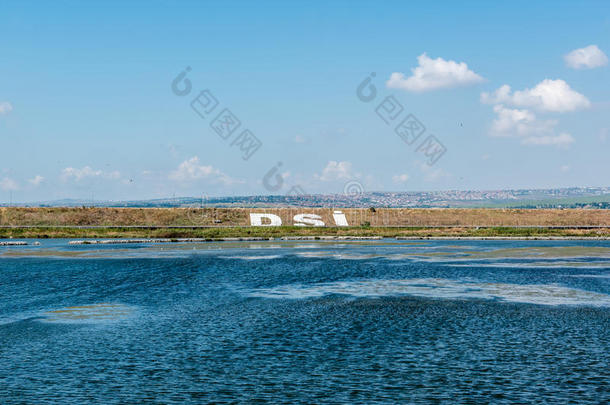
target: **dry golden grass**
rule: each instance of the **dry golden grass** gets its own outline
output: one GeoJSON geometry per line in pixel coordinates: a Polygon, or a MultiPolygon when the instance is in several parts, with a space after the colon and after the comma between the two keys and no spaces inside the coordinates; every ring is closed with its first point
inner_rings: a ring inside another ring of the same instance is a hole
{"type": "MultiPolygon", "coordinates": [[[[21,226],[250,226],[249,213],[254,212],[275,214],[280,216],[284,225],[293,225],[293,215],[300,213],[312,213],[320,215],[328,227],[336,225],[332,217],[333,208],[262,208],[258,209],[230,208],[207,208],[203,209],[187,208],[35,208],[5,207],[0,209],[0,225],[21,226]]],[[[378,208],[374,211],[369,209],[341,209],[351,226],[369,225],[375,227],[389,226],[414,227],[495,227],[534,226],[548,227],[557,226],[573,227],[582,226],[599,226],[610,227],[610,210],[560,209],[396,209],[378,208]]]]}

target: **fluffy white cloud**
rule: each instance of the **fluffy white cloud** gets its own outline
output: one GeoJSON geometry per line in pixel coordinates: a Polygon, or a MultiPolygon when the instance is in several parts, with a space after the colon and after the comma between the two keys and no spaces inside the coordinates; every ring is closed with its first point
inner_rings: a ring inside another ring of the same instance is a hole
{"type": "Polygon", "coordinates": [[[513,109],[507,108],[502,105],[495,105],[494,110],[496,117],[492,124],[490,134],[493,136],[509,136],[516,135],[521,136],[531,134],[535,134],[551,132],[557,123],[555,120],[538,120],[534,113],[524,109],[513,109]]]}
{"type": "Polygon", "coordinates": [[[521,137],[523,145],[549,145],[566,148],[576,140],[569,133],[562,133],[556,135],[554,131],[559,121],[552,119],[539,119],[529,108],[533,108],[541,112],[567,112],[589,107],[591,103],[585,96],[573,90],[565,81],[545,79],[533,88],[513,92],[509,85],[503,85],[492,93],[481,93],[481,103],[495,104],[493,108],[496,116],[491,126],[490,135],[495,136],[514,136],[521,137]],[[509,108],[504,105],[509,105],[522,108],[509,108]]]}
{"type": "Polygon", "coordinates": [[[19,188],[17,183],[13,180],[7,177],[5,177],[0,180],[0,188],[4,191],[9,191],[16,190],[19,188]]]}
{"type": "Polygon", "coordinates": [[[409,175],[407,174],[402,174],[398,175],[394,175],[392,178],[392,181],[396,183],[403,183],[408,181],[409,177],[409,175]]]}
{"type": "Polygon", "coordinates": [[[564,59],[568,67],[575,69],[591,69],[607,65],[608,63],[608,57],[595,45],[590,45],[586,47],[574,50],[564,56],[564,59]]]}
{"type": "Polygon", "coordinates": [[[116,171],[110,172],[105,172],[101,170],[94,170],[89,166],[85,166],[82,168],[78,168],[68,167],[62,170],[61,179],[64,181],[71,180],[80,181],[84,179],[91,178],[116,179],[120,178],[120,172],[116,171]]]}
{"type": "Polygon", "coordinates": [[[13,107],[12,107],[11,103],[7,102],[0,102],[0,115],[4,115],[7,114],[12,111],[13,107]]]}
{"type": "Polygon", "coordinates": [[[322,171],[322,175],[315,175],[316,178],[323,181],[327,181],[346,180],[358,177],[358,175],[352,173],[352,166],[351,162],[345,161],[338,162],[336,161],[329,161],[326,166],[322,171]]]}
{"type": "Polygon", "coordinates": [[[526,145],[550,145],[565,148],[567,147],[575,141],[571,134],[567,133],[562,133],[559,135],[552,135],[538,136],[528,137],[522,140],[522,143],[526,145]]]}
{"type": "Polygon", "coordinates": [[[435,182],[443,180],[451,179],[452,175],[439,167],[435,167],[431,166],[426,163],[419,163],[419,168],[423,176],[424,181],[429,182],[435,182]]]}
{"type": "Polygon", "coordinates": [[[494,136],[519,137],[522,139],[521,143],[525,145],[541,145],[554,146],[566,148],[576,140],[569,134],[565,132],[555,136],[554,129],[557,124],[557,120],[539,120],[534,113],[524,109],[513,109],[507,108],[502,105],[495,105],[494,110],[496,117],[491,126],[490,135],[494,136]]]}
{"type": "Polygon", "coordinates": [[[234,179],[210,165],[201,165],[198,157],[196,156],[182,162],[175,171],[172,171],[169,175],[169,179],[180,182],[185,182],[205,179],[217,183],[221,183],[227,185],[244,183],[243,181],[234,179]]]}
{"type": "Polygon", "coordinates": [[[480,83],[484,81],[482,77],[468,68],[467,64],[463,62],[459,63],[450,60],[448,61],[441,58],[432,59],[425,53],[417,57],[419,65],[411,70],[413,75],[407,77],[402,73],[396,72],[391,74],[390,78],[386,83],[387,87],[405,90],[415,92],[421,92],[445,88],[449,88],[480,83]]]}
{"type": "Polygon", "coordinates": [[[489,104],[508,104],[519,107],[529,107],[538,109],[542,111],[557,112],[563,112],[572,111],[589,107],[591,103],[585,96],[575,91],[564,81],[559,79],[557,80],[545,79],[533,88],[520,91],[511,92],[510,86],[504,85],[491,94],[485,92],[481,93],[481,102],[489,104]]]}
{"type": "Polygon", "coordinates": [[[44,177],[39,175],[37,175],[33,178],[28,180],[29,183],[35,186],[37,186],[41,184],[44,180],[44,177]]]}

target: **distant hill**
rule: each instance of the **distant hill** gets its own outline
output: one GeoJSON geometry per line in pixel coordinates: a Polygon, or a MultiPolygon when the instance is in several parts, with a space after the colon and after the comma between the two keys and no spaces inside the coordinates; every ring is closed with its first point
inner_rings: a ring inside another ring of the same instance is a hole
{"type": "Polygon", "coordinates": [[[574,187],[572,188],[547,189],[501,190],[465,191],[457,190],[426,192],[374,192],[351,195],[342,194],[291,195],[246,196],[236,197],[209,197],[205,198],[189,197],[126,201],[98,201],[70,199],[24,204],[12,204],[16,206],[68,207],[88,206],[109,207],[224,207],[285,207],[289,206],[306,207],[341,207],[350,208],[379,207],[418,208],[582,208],[610,209],[610,187],[574,187]]]}

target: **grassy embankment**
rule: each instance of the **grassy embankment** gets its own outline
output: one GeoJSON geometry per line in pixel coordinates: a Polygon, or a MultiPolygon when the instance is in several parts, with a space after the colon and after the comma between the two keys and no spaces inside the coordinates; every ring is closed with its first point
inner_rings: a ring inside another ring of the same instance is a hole
{"type": "Polygon", "coordinates": [[[453,237],[490,237],[494,236],[531,237],[567,236],[576,237],[610,237],[610,210],[582,210],[468,209],[342,209],[351,227],[334,227],[331,208],[291,208],[261,209],[209,208],[204,209],[178,208],[0,208],[0,238],[203,238],[244,237],[318,236],[453,237]],[[298,213],[314,213],[320,215],[328,227],[249,227],[249,212],[272,213],[280,216],[284,224],[293,225],[292,217],[298,213]],[[100,228],[76,228],[79,226],[95,226],[100,228]],[[179,226],[187,228],[171,229],[166,226],[179,226]],[[577,227],[598,227],[593,229],[581,229],[577,227]],[[215,226],[212,228],[197,228],[202,226],[215,226]]]}
{"type": "Polygon", "coordinates": [[[162,229],[132,228],[98,228],[94,229],[72,228],[50,228],[46,227],[24,228],[0,228],[0,238],[200,238],[211,239],[231,237],[262,237],[266,238],[288,236],[371,236],[394,237],[537,237],[610,237],[610,228],[584,230],[578,229],[520,228],[509,227],[475,228],[436,228],[390,227],[310,228],[287,226],[280,227],[255,227],[251,228],[235,227],[213,228],[162,229]]]}

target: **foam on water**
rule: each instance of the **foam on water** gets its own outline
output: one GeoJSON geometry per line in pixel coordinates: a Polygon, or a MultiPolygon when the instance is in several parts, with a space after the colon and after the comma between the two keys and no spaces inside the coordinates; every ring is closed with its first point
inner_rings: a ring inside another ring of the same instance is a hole
{"type": "Polygon", "coordinates": [[[264,289],[256,289],[245,294],[252,297],[297,299],[314,298],[334,294],[374,298],[405,295],[410,296],[443,299],[483,299],[546,305],[580,305],[602,307],[610,307],[610,295],[559,286],[554,284],[519,284],[497,283],[463,282],[454,280],[435,278],[412,279],[343,281],[310,285],[293,284],[264,289]]]}
{"type": "Polygon", "coordinates": [[[281,255],[261,255],[259,256],[249,255],[247,256],[220,256],[220,258],[227,259],[237,259],[250,261],[251,260],[269,260],[276,259],[282,257],[281,255]]]}
{"type": "Polygon", "coordinates": [[[303,252],[295,254],[300,257],[307,258],[327,258],[341,260],[364,260],[385,257],[377,254],[372,254],[334,253],[326,251],[320,252],[303,252]]]}
{"type": "MultiPolygon", "coordinates": [[[[541,268],[549,268],[572,267],[582,269],[604,269],[608,267],[609,263],[605,261],[603,262],[587,262],[565,261],[541,261],[537,262],[487,262],[485,263],[477,262],[476,267],[487,268],[499,267],[504,268],[526,268],[530,269],[541,268]]],[[[473,266],[473,263],[467,264],[462,264],[448,263],[443,265],[446,267],[462,267],[469,268],[473,266]]]]}
{"type": "Polygon", "coordinates": [[[110,303],[100,303],[80,306],[73,306],[45,312],[41,320],[45,322],[72,323],[111,322],[121,320],[133,314],[134,308],[122,304],[110,303]]]}
{"type": "Polygon", "coordinates": [[[610,279],[610,274],[576,274],[572,275],[564,275],[565,277],[584,278],[591,278],[606,279],[610,279]]]}

